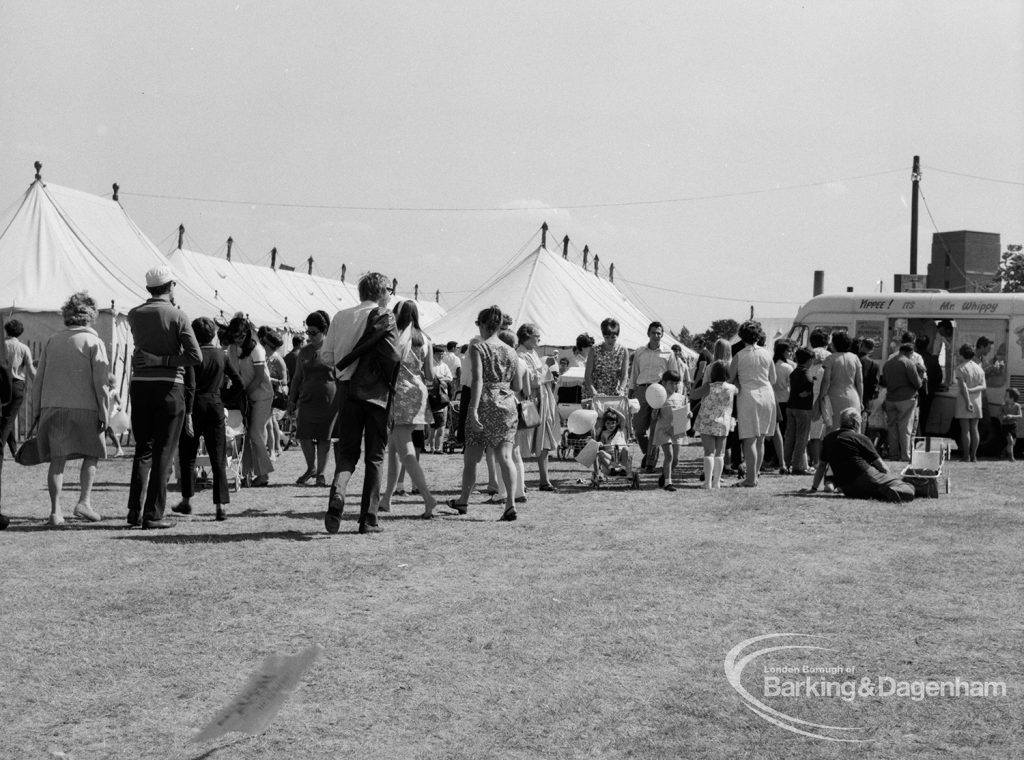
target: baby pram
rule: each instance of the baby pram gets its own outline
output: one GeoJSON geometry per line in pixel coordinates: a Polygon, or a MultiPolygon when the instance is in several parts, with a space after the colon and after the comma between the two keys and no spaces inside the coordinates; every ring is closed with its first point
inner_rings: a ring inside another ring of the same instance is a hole
{"type": "Polygon", "coordinates": [[[914,437],[911,455],[911,462],[900,472],[903,481],[913,486],[917,497],[938,498],[940,481],[944,480],[944,490],[947,495],[951,492],[950,476],[943,466],[949,460],[949,445],[945,442],[938,444],[938,448],[931,448],[931,438],[914,437]]]}
{"type": "Polygon", "coordinates": [[[575,367],[568,370],[560,376],[556,387],[557,401],[557,411],[562,432],[556,454],[560,460],[573,459],[586,444],[591,434],[576,434],[569,431],[566,425],[568,418],[576,411],[585,407],[582,400],[583,382],[583,368],[575,367]]]}
{"type": "Polygon", "coordinates": [[[639,489],[640,485],[639,473],[635,465],[635,441],[631,441],[629,426],[630,411],[628,398],[621,396],[608,396],[598,395],[591,400],[590,405],[597,417],[593,433],[585,435],[586,447],[576,454],[577,460],[591,468],[590,485],[596,488],[605,485],[625,484],[634,489],[639,489]],[[599,447],[597,436],[602,427],[605,414],[609,410],[613,410],[620,418],[620,427],[627,443],[616,447],[610,454],[610,460],[607,468],[600,467],[597,459],[599,447]],[[594,457],[584,456],[588,451],[594,457]]]}

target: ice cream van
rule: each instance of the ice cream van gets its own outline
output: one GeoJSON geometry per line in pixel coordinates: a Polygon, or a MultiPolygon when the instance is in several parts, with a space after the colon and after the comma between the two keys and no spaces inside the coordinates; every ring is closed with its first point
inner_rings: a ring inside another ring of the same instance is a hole
{"type": "MultiPolygon", "coordinates": [[[[979,346],[979,337],[991,342],[981,341],[975,358],[985,371],[987,387],[988,418],[998,418],[1006,388],[1013,387],[1024,397],[1024,294],[954,294],[946,292],[911,292],[894,294],[867,294],[847,293],[816,296],[799,309],[788,337],[799,345],[806,345],[810,332],[819,327],[831,331],[844,328],[852,337],[871,337],[876,342],[871,357],[883,362],[897,351],[900,338],[905,331],[930,337],[930,351],[938,357],[943,377],[941,387],[933,401],[923,432],[930,435],[949,435],[953,424],[956,387],[951,381],[952,371],[961,362],[958,352],[960,345],[979,346]]],[[[1024,432],[1018,423],[1018,433],[1024,432]]]]}

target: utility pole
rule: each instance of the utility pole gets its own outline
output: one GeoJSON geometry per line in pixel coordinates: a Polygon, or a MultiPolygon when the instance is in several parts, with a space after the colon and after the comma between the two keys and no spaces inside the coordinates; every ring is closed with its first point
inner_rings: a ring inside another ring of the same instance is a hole
{"type": "Polygon", "coordinates": [[[918,249],[918,217],[919,185],[921,176],[920,165],[920,156],[913,156],[912,181],[912,206],[911,211],[912,215],[911,226],[910,251],[910,269],[909,273],[913,275],[917,275],[918,249]]]}

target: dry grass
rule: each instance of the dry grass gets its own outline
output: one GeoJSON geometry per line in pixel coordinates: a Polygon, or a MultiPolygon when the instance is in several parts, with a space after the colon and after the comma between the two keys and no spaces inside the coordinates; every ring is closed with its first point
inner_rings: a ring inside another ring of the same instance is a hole
{"type": "MultiPolygon", "coordinates": [[[[51,531],[36,527],[47,512],[42,468],[5,467],[4,510],[15,522],[0,538],[3,573],[0,758],[44,757],[57,751],[73,758],[409,758],[758,757],[1007,758],[1023,756],[1021,641],[1019,463],[951,464],[955,494],[902,507],[793,494],[807,479],[766,477],[762,488],[703,493],[691,478],[679,492],[569,489],[557,496],[533,491],[516,524],[496,523],[501,507],[472,505],[469,516],[421,522],[416,498],[398,499],[382,535],[326,535],[322,527],[325,490],[284,485],[239,493],[227,523],[212,523],[207,492],[195,499],[198,514],[169,531],[142,532],[123,527],[129,462],[102,462],[95,504],[108,521],[51,531]],[[808,739],[779,730],[748,711],[724,678],[723,658],[740,640],[775,631],[825,634],[837,651],[829,662],[856,666],[858,672],[914,679],[960,677],[1008,682],[1006,699],[900,700],[769,702],[777,708],[822,723],[867,726],[874,741],[858,747],[808,739]],[[232,735],[209,746],[186,743],[269,653],[296,651],[316,640],[327,650],[268,730],[258,737],[232,735]]],[[[426,470],[442,496],[453,495],[460,465],[457,457],[426,456],[426,470]]],[[[276,483],[291,483],[301,470],[299,453],[289,451],[280,463],[276,483]]],[[[554,463],[555,480],[571,483],[580,470],[571,463],[554,463]]]]}

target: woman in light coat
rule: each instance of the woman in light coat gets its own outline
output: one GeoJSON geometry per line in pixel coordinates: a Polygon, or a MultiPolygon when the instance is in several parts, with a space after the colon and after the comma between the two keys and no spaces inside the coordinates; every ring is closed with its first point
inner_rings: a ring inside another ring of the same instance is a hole
{"type": "Polygon", "coordinates": [[[98,460],[106,457],[105,435],[108,401],[106,386],[109,367],[105,346],[92,327],[98,313],[95,301],[84,291],[72,295],[61,308],[65,329],[50,337],[42,352],[33,389],[33,408],[37,411],[34,423],[41,459],[50,462],[47,481],[51,507],[48,525],[59,526],[65,522],[60,503],[65,464],[68,459],[82,459],[79,498],[73,512],[76,517],[96,523],[103,518],[91,507],[91,494],[98,460]]]}

